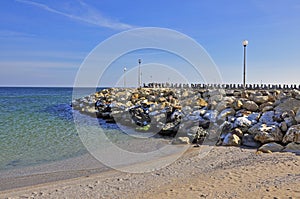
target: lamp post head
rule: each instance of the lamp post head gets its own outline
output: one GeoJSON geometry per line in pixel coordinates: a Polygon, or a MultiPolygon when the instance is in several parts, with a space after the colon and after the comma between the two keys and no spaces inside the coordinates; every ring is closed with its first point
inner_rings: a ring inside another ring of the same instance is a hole
{"type": "Polygon", "coordinates": [[[245,39],[242,43],[245,48],[248,44],[248,41],[246,40],[245,39]]]}
{"type": "Polygon", "coordinates": [[[141,64],[141,59],[138,59],[138,63],[141,64]]]}

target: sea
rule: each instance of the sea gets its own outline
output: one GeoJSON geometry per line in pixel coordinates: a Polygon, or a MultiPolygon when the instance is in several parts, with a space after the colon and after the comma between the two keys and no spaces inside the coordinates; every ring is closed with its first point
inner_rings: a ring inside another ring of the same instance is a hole
{"type": "MultiPolygon", "coordinates": [[[[101,140],[97,143],[103,144],[105,151],[105,143],[110,142],[119,149],[137,154],[159,151],[168,144],[165,138],[152,137],[144,133],[140,138],[140,133],[132,129],[112,123],[107,123],[103,120],[94,118],[87,115],[80,114],[72,109],[71,104],[74,93],[76,94],[75,98],[79,98],[91,94],[91,88],[76,89],[76,92],[71,88],[6,87],[0,87],[0,172],[13,173],[17,170],[24,170],[27,168],[50,164],[67,160],[77,160],[78,157],[84,157],[91,152],[82,140],[82,133],[79,135],[78,127],[74,121],[80,121],[85,129],[89,129],[86,135],[90,136],[90,133],[96,132],[101,128],[105,135],[105,139],[101,140]]],[[[162,156],[170,154],[162,151],[162,156]]],[[[104,88],[96,88],[97,92],[104,88]]],[[[98,139],[98,134],[94,137],[98,139]]],[[[126,158],[122,161],[126,162],[126,158]]],[[[132,163],[130,160],[128,164],[132,163]]]]}
{"type": "MultiPolygon", "coordinates": [[[[81,141],[74,124],[72,108],[71,107],[73,88],[57,88],[3,87],[0,90],[0,170],[12,169],[51,162],[78,156],[87,153],[86,149],[81,141]]],[[[82,96],[87,95],[83,89],[82,96]]]]}

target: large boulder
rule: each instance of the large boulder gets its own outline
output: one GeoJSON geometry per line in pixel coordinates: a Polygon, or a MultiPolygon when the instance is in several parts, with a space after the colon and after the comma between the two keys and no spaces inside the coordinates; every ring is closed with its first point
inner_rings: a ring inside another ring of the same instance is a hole
{"type": "Polygon", "coordinates": [[[252,127],[247,130],[247,133],[251,135],[255,135],[261,130],[259,130],[261,127],[262,123],[258,123],[252,126],[252,127]]]}
{"type": "Polygon", "coordinates": [[[236,128],[238,128],[244,132],[246,132],[251,125],[252,124],[250,120],[249,121],[247,117],[238,117],[234,122],[234,123],[233,127],[236,128]]]}
{"type": "Polygon", "coordinates": [[[259,120],[260,123],[269,124],[274,124],[274,122],[273,118],[275,114],[274,111],[267,111],[268,112],[264,112],[262,115],[259,120]]]}
{"type": "Polygon", "coordinates": [[[261,143],[257,141],[254,139],[254,135],[246,134],[245,133],[242,139],[242,145],[249,147],[257,148],[262,145],[261,144],[261,143]]]}
{"type": "Polygon", "coordinates": [[[293,142],[300,143],[300,124],[292,126],[288,129],[288,130],[283,138],[282,142],[284,143],[293,142]]]}
{"type": "Polygon", "coordinates": [[[277,142],[282,141],[283,135],[281,131],[278,126],[274,125],[267,126],[266,124],[262,124],[258,130],[258,131],[255,136],[254,139],[262,143],[275,142],[277,142]]]}
{"type": "Polygon", "coordinates": [[[232,108],[227,108],[222,111],[221,112],[218,116],[217,119],[220,120],[227,120],[225,119],[229,116],[233,116],[235,114],[235,110],[232,108]]]}
{"type": "Polygon", "coordinates": [[[265,153],[274,152],[281,152],[284,148],[283,146],[274,142],[270,143],[268,143],[261,146],[261,147],[257,150],[265,153]]]}
{"type": "Polygon", "coordinates": [[[300,155],[300,143],[291,142],[293,143],[289,143],[285,148],[283,151],[285,152],[289,152],[296,153],[298,155],[300,155]]]}
{"type": "Polygon", "coordinates": [[[285,100],[283,101],[285,102],[280,103],[276,108],[275,106],[275,110],[279,112],[283,112],[292,110],[296,111],[300,106],[300,100],[298,100],[293,98],[289,98],[285,100]]]}
{"type": "Polygon", "coordinates": [[[243,104],[243,108],[244,108],[250,111],[256,111],[260,108],[259,107],[255,102],[251,101],[247,101],[243,104]]]}
{"type": "Polygon", "coordinates": [[[237,135],[230,133],[228,133],[224,138],[223,142],[222,143],[223,146],[240,146],[241,142],[241,140],[237,135]]]}
{"type": "Polygon", "coordinates": [[[240,110],[242,108],[243,104],[241,100],[235,100],[233,104],[233,108],[236,110],[240,110]]]}
{"type": "Polygon", "coordinates": [[[268,96],[254,96],[253,99],[254,102],[258,104],[262,104],[268,102],[269,98],[268,96]]]}
{"type": "Polygon", "coordinates": [[[247,119],[251,121],[251,122],[258,121],[261,115],[261,114],[257,112],[255,112],[251,113],[251,114],[247,116],[247,119]]]}

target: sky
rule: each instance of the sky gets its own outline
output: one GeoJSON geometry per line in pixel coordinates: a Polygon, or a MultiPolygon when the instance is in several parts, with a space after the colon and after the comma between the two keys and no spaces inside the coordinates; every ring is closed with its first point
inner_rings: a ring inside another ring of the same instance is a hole
{"type": "MultiPolygon", "coordinates": [[[[81,67],[88,56],[98,45],[117,34],[137,28],[150,27],[166,28],[177,31],[191,38],[200,44],[216,65],[222,80],[216,79],[214,83],[242,83],[243,65],[243,50],[242,41],[246,38],[249,42],[247,49],[247,83],[254,83],[299,84],[300,66],[300,0],[233,0],[229,1],[221,0],[190,0],[186,1],[174,0],[154,0],[150,1],[140,0],[1,0],[0,5],[0,86],[73,86],[81,67]]],[[[174,74],[183,73],[179,70],[184,68],[184,78],[177,78],[177,80],[203,83],[205,78],[194,78],[192,70],[187,69],[189,64],[179,56],[171,53],[158,50],[137,50],[121,56],[113,62],[104,74],[99,74],[99,86],[111,86],[122,84],[124,77],[124,67],[126,67],[128,74],[126,78],[128,86],[136,84],[137,62],[138,57],[142,59],[143,81],[172,81],[168,71],[172,71],[172,67],[176,65],[174,74]],[[164,72],[160,72],[159,66],[163,67],[164,72]],[[149,71],[151,63],[153,68],[149,71]]]]}

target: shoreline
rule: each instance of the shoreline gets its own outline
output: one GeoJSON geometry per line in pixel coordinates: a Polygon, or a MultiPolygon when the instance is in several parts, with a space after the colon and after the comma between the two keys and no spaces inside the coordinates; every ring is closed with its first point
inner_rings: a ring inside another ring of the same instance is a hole
{"type": "Polygon", "coordinates": [[[213,147],[208,156],[200,157],[198,148],[191,148],[181,157],[173,163],[161,169],[146,173],[137,174],[131,173],[126,173],[114,170],[91,174],[87,176],[57,181],[4,191],[0,191],[0,197],[7,198],[32,197],[37,198],[60,198],[64,197],[79,198],[149,198],[183,198],[190,197],[213,198],[217,197],[222,198],[226,197],[239,198],[249,198],[250,189],[254,197],[262,196],[269,197],[289,197],[296,198],[300,196],[300,157],[290,153],[281,153],[263,154],[259,155],[252,149],[245,149],[234,147],[213,147]]]}
{"type": "Polygon", "coordinates": [[[36,184],[47,183],[52,181],[63,180],[86,175],[90,175],[92,173],[97,173],[106,171],[110,169],[101,163],[88,153],[79,155],[79,156],[53,162],[31,166],[13,169],[4,170],[0,171],[0,191],[3,191],[18,188],[29,186],[32,186],[36,184]]]}

